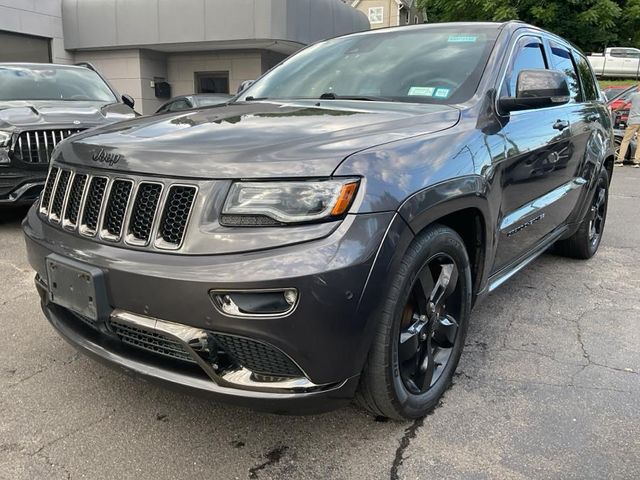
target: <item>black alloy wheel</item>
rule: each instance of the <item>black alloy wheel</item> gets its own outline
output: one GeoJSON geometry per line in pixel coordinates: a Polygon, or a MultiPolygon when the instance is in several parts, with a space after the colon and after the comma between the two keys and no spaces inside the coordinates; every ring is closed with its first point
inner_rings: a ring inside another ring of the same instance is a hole
{"type": "Polygon", "coordinates": [[[595,248],[600,242],[604,229],[607,207],[607,193],[608,185],[600,178],[591,204],[589,214],[590,218],[589,225],[589,241],[595,248]]]}
{"type": "Polygon", "coordinates": [[[436,407],[451,382],[463,349],[472,303],[472,285],[470,264],[464,241],[451,227],[435,224],[427,228],[418,235],[407,249],[395,273],[390,277],[386,292],[381,293],[381,306],[372,322],[376,325],[376,332],[362,373],[356,399],[360,405],[375,415],[401,420],[422,417],[436,407]]]}
{"type": "Polygon", "coordinates": [[[411,290],[411,294],[404,309],[401,324],[398,349],[398,362],[403,383],[409,392],[415,395],[423,394],[438,382],[450,359],[458,334],[459,327],[457,318],[460,313],[460,302],[458,284],[458,269],[453,259],[445,254],[439,254],[427,261],[420,271],[411,290]]]}

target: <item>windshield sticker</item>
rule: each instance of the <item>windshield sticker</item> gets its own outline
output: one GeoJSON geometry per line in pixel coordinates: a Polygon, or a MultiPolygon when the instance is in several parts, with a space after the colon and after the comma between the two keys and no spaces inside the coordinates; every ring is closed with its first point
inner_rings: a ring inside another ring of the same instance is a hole
{"type": "Polygon", "coordinates": [[[477,36],[467,35],[450,35],[448,38],[448,42],[453,43],[474,43],[476,42],[478,38],[477,36]]]}
{"type": "Polygon", "coordinates": [[[436,92],[435,93],[435,97],[440,98],[448,98],[450,93],[450,89],[448,88],[438,88],[436,92]]]}
{"type": "Polygon", "coordinates": [[[408,95],[411,96],[428,96],[430,97],[434,95],[435,89],[434,87],[420,87],[414,86],[409,89],[408,95]]]}

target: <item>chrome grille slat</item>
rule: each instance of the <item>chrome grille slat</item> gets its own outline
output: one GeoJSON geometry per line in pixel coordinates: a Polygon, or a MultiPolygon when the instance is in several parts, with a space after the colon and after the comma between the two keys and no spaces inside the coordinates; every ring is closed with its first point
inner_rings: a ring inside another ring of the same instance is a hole
{"type": "Polygon", "coordinates": [[[158,221],[158,214],[163,192],[163,185],[155,182],[140,182],[137,188],[126,229],[126,242],[133,245],[144,246],[148,244],[157,225],[158,221]]]}
{"type": "Polygon", "coordinates": [[[39,132],[35,132],[35,137],[36,149],[38,161],[38,163],[42,163],[41,152],[40,147],[39,136],[39,132]]]}
{"type": "Polygon", "coordinates": [[[69,183],[72,172],[69,170],[63,169],[59,174],[49,210],[49,220],[58,224],[62,213],[68,191],[69,183]]]}
{"type": "Polygon", "coordinates": [[[107,188],[108,177],[96,176],[91,178],[88,190],[87,198],[82,213],[80,225],[80,233],[84,235],[91,236],[96,234],[99,223],[101,211],[107,188]]]}
{"type": "Polygon", "coordinates": [[[157,227],[155,246],[161,249],[177,249],[181,247],[189,220],[197,192],[197,187],[190,185],[174,184],[168,190],[163,202],[161,219],[157,227]]]}
{"type": "Polygon", "coordinates": [[[69,190],[69,194],[63,217],[63,224],[64,228],[72,230],[76,228],[82,203],[86,190],[88,176],[85,174],[75,174],[69,190]]]}
{"type": "Polygon", "coordinates": [[[56,184],[59,171],[58,167],[52,167],[50,171],[46,182],[43,191],[40,204],[40,212],[45,215],[48,215],[49,206],[50,204],[52,195],[56,184]]]}
{"type": "Polygon", "coordinates": [[[116,241],[120,239],[125,222],[132,191],[133,187],[133,183],[131,180],[115,179],[112,184],[107,199],[104,217],[102,221],[101,238],[112,241],[116,241]]]}

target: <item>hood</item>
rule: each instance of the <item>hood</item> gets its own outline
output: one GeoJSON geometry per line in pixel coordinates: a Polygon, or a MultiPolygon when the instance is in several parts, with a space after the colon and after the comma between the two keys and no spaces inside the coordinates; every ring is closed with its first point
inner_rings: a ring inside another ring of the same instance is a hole
{"type": "Polygon", "coordinates": [[[392,141],[446,129],[458,123],[459,111],[453,107],[438,105],[421,105],[384,102],[316,101],[289,103],[255,102],[233,104],[174,114],[146,117],[80,134],[61,146],[59,161],[133,173],[143,173],[174,177],[211,178],[313,177],[330,175],[345,157],[358,151],[392,141]]]}
{"type": "Polygon", "coordinates": [[[50,125],[56,127],[76,126],[80,128],[107,124],[132,118],[135,114],[133,110],[121,103],[104,104],[103,102],[79,101],[0,101],[0,128],[13,128],[20,129],[50,125]]]}

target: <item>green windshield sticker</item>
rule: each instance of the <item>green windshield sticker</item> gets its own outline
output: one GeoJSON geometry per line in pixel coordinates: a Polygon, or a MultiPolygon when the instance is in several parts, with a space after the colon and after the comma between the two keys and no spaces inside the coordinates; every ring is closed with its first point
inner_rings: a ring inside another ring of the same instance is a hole
{"type": "Polygon", "coordinates": [[[450,93],[450,89],[448,88],[438,88],[436,92],[435,93],[435,97],[440,98],[448,98],[450,93]]]}
{"type": "Polygon", "coordinates": [[[477,36],[467,35],[450,35],[448,38],[448,42],[453,43],[472,43],[476,42],[478,38],[477,36]]]}
{"type": "Polygon", "coordinates": [[[411,96],[429,96],[429,97],[434,95],[435,89],[434,87],[418,87],[414,86],[409,89],[408,95],[411,96]]]}

